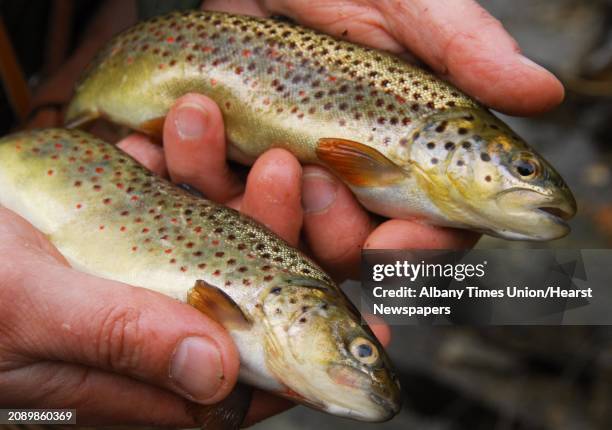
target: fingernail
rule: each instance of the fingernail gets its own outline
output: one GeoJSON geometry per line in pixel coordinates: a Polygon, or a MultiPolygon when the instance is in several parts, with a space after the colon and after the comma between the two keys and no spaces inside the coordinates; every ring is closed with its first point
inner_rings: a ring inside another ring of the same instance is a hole
{"type": "Polygon", "coordinates": [[[518,57],[519,57],[519,61],[525,65],[535,70],[540,71],[544,71],[548,73],[549,73],[546,69],[532,60],[525,56],[519,54],[518,57]]]}
{"type": "Polygon", "coordinates": [[[204,401],[215,395],[221,386],[223,377],[223,370],[220,353],[216,345],[209,339],[202,337],[187,337],[180,342],[176,349],[172,358],[170,369],[170,377],[174,382],[191,400],[198,401],[204,401]]]}
{"type": "Polygon", "coordinates": [[[196,139],[202,137],[206,130],[208,117],[207,113],[203,107],[194,103],[184,103],[177,111],[175,123],[179,136],[184,139],[196,139]]]}
{"type": "Polygon", "coordinates": [[[335,201],[338,187],[336,180],[328,174],[321,172],[314,172],[312,173],[307,173],[303,176],[302,199],[302,206],[305,213],[319,213],[328,209],[335,201]]]}

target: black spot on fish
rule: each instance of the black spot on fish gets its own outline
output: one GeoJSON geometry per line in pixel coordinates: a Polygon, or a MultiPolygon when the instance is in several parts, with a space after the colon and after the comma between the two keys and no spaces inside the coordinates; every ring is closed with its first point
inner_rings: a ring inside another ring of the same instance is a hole
{"type": "Polygon", "coordinates": [[[486,153],[481,153],[480,156],[481,160],[485,162],[487,162],[491,160],[491,157],[486,153]]]}

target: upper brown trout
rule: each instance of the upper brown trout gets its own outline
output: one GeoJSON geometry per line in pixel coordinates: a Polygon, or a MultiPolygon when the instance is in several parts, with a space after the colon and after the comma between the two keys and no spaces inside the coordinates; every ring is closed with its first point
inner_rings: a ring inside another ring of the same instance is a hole
{"type": "Polygon", "coordinates": [[[196,11],[172,14],[141,23],[113,40],[86,72],[68,109],[67,120],[73,127],[100,116],[150,134],[159,135],[166,112],[178,97],[189,92],[203,93],[215,100],[223,112],[229,142],[228,157],[247,164],[270,147],[285,147],[304,162],[326,165],[350,187],[362,204],[375,213],[394,218],[419,219],[437,225],[467,228],[511,239],[547,240],[562,237],[570,231],[566,221],[574,216],[577,207],[571,192],[556,170],[488,110],[443,80],[390,54],[352,44],[287,22],[212,12],[196,11]]]}
{"type": "Polygon", "coordinates": [[[0,204],[18,213],[42,231],[76,269],[107,278],[154,290],[190,304],[219,321],[231,334],[240,352],[242,381],[331,413],[361,420],[380,421],[390,418],[399,411],[399,386],[383,349],[367,326],[362,325],[359,314],[337,286],[313,261],[256,222],[231,209],[197,197],[151,173],[112,145],[79,131],[50,129],[13,135],[0,140],[0,204]]]}

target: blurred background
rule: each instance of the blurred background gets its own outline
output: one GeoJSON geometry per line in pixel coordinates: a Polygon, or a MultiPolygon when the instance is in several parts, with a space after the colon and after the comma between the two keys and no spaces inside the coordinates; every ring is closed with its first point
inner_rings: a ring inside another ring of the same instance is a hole
{"type": "MultiPolygon", "coordinates": [[[[405,394],[405,404],[401,414],[388,423],[376,425],[353,422],[299,407],[259,424],[255,429],[355,429],[359,428],[443,430],[576,429],[612,429],[612,327],[422,327],[394,327],[390,354],[398,369],[405,394]]],[[[612,241],[612,0],[480,0],[481,4],[500,20],[518,41],[526,55],[553,71],[567,86],[567,98],[561,106],[548,114],[529,119],[502,117],[556,167],[569,184],[578,200],[579,214],[572,222],[573,232],[564,239],[548,243],[510,242],[484,236],[477,246],[481,248],[514,248],[537,247],[573,248],[611,248],[612,241]]],[[[32,89],[59,70],[101,5],[100,0],[56,1],[0,1],[0,9],[8,37],[27,79],[26,87],[32,89]]],[[[16,113],[8,99],[15,96],[4,90],[0,100],[0,135],[9,132],[27,112],[16,113]]],[[[50,94],[39,99],[50,109],[64,101],[60,92],[55,100],[50,94]]],[[[359,287],[347,284],[347,291],[354,293],[359,287]]]]}

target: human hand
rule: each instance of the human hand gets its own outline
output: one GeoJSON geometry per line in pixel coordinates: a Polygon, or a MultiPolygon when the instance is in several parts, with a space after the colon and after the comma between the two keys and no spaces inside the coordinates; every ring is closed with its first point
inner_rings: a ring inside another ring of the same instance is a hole
{"type": "MultiPolygon", "coordinates": [[[[240,359],[232,340],[222,327],[193,308],[155,292],[92,276],[73,270],[59,252],[44,236],[23,219],[5,208],[0,209],[0,315],[0,404],[11,407],[76,408],[80,424],[104,425],[108,424],[151,425],[192,427],[198,424],[193,414],[198,412],[191,403],[212,404],[222,399],[230,392],[237,378],[240,359]]],[[[266,217],[267,207],[260,204],[253,190],[266,181],[283,182],[288,171],[290,177],[283,186],[267,191],[265,198],[278,202],[277,211],[287,214],[300,211],[300,198],[287,199],[287,195],[299,196],[300,165],[296,161],[286,169],[275,162],[291,155],[272,150],[257,162],[250,173],[241,206],[250,216],[263,220],[287,240],[296,245],[300,223],[288,227],[284,219],[266,217]]],[[[288,408],[292,403],[263,392],[256,391],[245,423],[250,424],[288,408]]],[[[133,138],[121,143],[156,171],[163,174],[163,166],[153,153],[140,150],[138,140],[133,138]]],[[[374,328],[383,343],[388,342],[388,328],[376,324],[374,328]]]]}
{"type": "MultiPolygon", "coordinates": [[[[261,15],[279,14],[288,16],[300,23],[355,42],[398,53],[409,51],[430,66],[434,71],[486,105],[510,114],[533,114],[548,110],[558,104],[563,99],[563,86],[551,73],[522,56],[516,43],[499,22],[472,0],[403,0],[399,1],[383,0],[244,0],[240,1],[208,0],[202,5],[206,9],[261,15]]],[[[302,199],[304,208],[303,231],[312,255],[329,271],[341,278],[357,276],[361,248],[410,248],[415,249],[472,247],[480,236],[466,231],[431,226],[408,220],[390,220],[380,224],[360,206],[347,187],[320,167],[308,166],[303,169],[302,199]]],[[[235,180],[217,183],[229,196],[235,193],[235,180]]]]}

